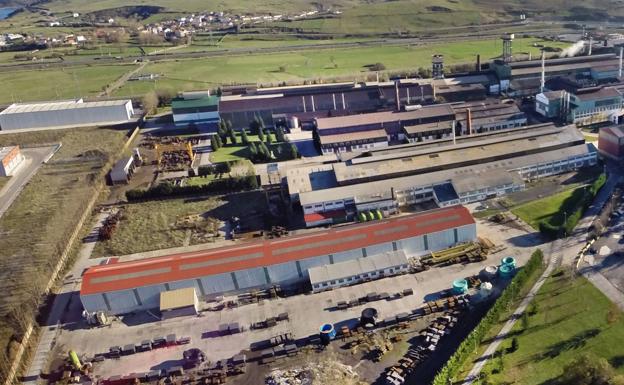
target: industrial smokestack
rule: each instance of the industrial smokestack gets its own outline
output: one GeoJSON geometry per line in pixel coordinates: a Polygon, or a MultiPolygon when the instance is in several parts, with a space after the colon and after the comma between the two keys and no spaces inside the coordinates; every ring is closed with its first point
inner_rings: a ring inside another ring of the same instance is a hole
{"type": "Polygon", "coordinates": [[[467,131],[468,135],[472,135],[473,134],[472,125],[472,121],[471,112],[470,108],[467,108],[467,131]]]}
{"type": "Polygon", "coordinates": [[[307,112],[305,98],[305,96],[302,96],[302,102],[303,108],[303,112],[307,112]]]}
{"type": "Polygon", "coordinates": [[[311,95],[311,101],[312,111],[315,112],[315,106],[314,99],[314,95],[311,95]]]}
{"type": "Polygon", "coordinates": [[[540,92],[542,92],[543,94],[545,87],[545,55],[544,51],[542,51],[541,56],[541,75],[540,92]]]}
{"type": "Polygon", "coordinates": [[[398,80],[396,81],[395,82],[395,91],[396,107],[396,111],[400,111],[401,109],[400,97],[399,92],[399,84],[398,80]]]}
{"type": "Polygon", "coordinates": [[[593,37],[591,36],[590,35],[589,42],[588,56],[591,56],[592,54],[593,37]]]}
{"type": "Polygon", "coordinates": [[[476,71],[479,72],[481,71],[481,59],[480,54],[477,54],[476,65],[476,71]]]}
{"type": "Polygon", "coordinates": [[[622,77],[623,63],[624,47],[620,47],[619,58],[619,64],[618,77],[620,78],[622,77]]]}

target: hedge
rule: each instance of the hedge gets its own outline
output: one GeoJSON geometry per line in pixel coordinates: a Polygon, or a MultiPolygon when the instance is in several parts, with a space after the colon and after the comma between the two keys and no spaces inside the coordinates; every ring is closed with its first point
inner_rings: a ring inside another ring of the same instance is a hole
{"type": "Polygon", "coordinates": [[[557,238],[564,234],[571,234],[571,233],[587,208],[591,205],[595,197],[606,182],[606,173],[601,173],[588,189],[577,189],[569,199],[569,203],[565,201],[560,210],[559,216],[564,210],[567,214],[565,221],[559,225],[553,224],[549,221],[541,221],[539,224],[539,229],[541,233],[551,238],[557,238]]]}
{"type": "Polygon", "coordinates": [[[455,352],[437,374],[432,383],[434,385],[448,385],[452,379],[456,376],[466,361],[473,352],[475,347],[481,344],[486,334],[499,320],[503,313],[513,301],[517,299],[522,289],[527,283],[532,274],[542,268],[543,262],[543,254],[541,250],[537,249],[533,253],[526,265],[520,270],[505,289],[497,300],[480,322],[459,346],[455,352]]]}
{"type": "Polygon", "coordinates": [[[258,188],[258,181],[255,175],[248,176],[218,179],[214,180],[207,184],[201,185],[176,186],[168,182],[165,182],[146,190],[139,190],[137,189],[126,191],[126,197],[128,201],[135,201],[149,199],[180,196],[191,195],[198,195],[207,193],[222,192],[230,192],[250,190],[258,188]]]}

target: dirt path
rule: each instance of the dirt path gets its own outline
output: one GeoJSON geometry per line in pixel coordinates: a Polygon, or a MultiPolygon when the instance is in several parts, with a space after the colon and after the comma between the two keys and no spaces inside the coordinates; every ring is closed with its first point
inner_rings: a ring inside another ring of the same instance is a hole
{"type": "Polygon", "coordinates": [[[148,61],[143,61],[138,67],[130,71],[112,83],[106,86],[105,90],[99,93],[96,97],[102,97],[109,96],[116,90],[124,85],[128,80],[131,77],[140,71],[144,69],[144,68],[148,63],[148,61]]]}

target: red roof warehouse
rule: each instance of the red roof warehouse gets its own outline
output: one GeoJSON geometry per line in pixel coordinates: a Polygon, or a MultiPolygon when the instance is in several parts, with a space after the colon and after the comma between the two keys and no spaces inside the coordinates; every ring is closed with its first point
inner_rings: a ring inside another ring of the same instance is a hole
{"type": "MultiPolygon", "coordinates": [[[[457,206],[384,220],[341,227],[284,238],[246,242],[238,245],[125,262],[115,262],[90,268],[84,273],[81,290],[81,297],[86,308],[89,297],[104,295],[106,303],[106,293],[115,292],[117,297],[124,291],[135,291],[136,298],[140,298],[141,290],[167,290],[171,287],[199,285],[198,292],[205,294],[200,281],[223,279],[227,278],[230,290],[244,289],[251,286],[278,282],[293,276],[293,269],[296,279],[304,279],[312,260],[318,266],[320,259],[339,253],[352,251],[361,253],[364,248],[370,248],[369,255],[373,255],[375,245],[390,245],[395,241],[433,234],[475,224],[474,220],[466,208],[457,206]]],[[[436,243],[436,249],[448,247],[457,242],[457,230],[454,240],[446,237],[443,244],[436,243]]],[[[207,292],[227,291],[216,287],[218,283],[204,283],[207,292]]],[[[475,229],[471,229],[459,241],[471,240],[476,237],[475,229]]],[[[139,299],[138,304],[146,302],[139,299]]],[[[334,263],[329,261],[324,264],[334,263]]]]}

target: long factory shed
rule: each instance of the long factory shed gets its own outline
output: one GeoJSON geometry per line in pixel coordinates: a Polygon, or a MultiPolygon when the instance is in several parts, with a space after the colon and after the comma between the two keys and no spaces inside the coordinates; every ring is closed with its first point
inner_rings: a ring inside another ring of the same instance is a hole
{"type": "Polygon", "coordinates": [[[181,288],[193,287],[199,297],[241,292],[278,285],[285,287],[309,283],[308,270],[313,267],[330,265],[337,263],[399,250],[403,251],[407,258],[450,247],[458,243],[476,240],[476,224],[468,210],[462,206],[453,206],[374,222],[354,225],[276,239],[255,241],[232,246],[126,262],[118,262],[89,268],[84,274],[80,294],[83,306],[88,312],[103,311],[113,314],[122,314],[137,311],[158,308],[160,293],[181,288]]]}

